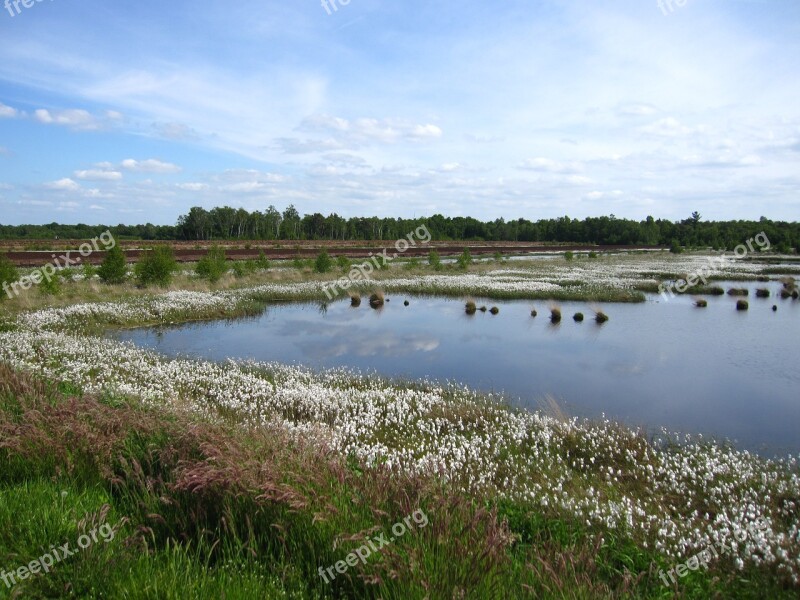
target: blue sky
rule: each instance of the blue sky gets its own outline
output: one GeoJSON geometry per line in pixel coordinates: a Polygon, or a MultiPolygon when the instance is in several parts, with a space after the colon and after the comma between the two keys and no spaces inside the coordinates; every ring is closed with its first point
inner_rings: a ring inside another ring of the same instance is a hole
{"type": "Polygon", "coordinates": [[[352,0],[329,14],[318,0],[213,2],[118,2],[47,0],[0,11],[0,224],[66,222],[171,224],[190,207],[228,205],[254,210],[295,205],[301,213],[319,212],[353,216],[471,215],[481,219],[604,215],[681,219],[698,209],[705,219],[760,218],[800,220],[800,3],[795,0],[688,0],[659,8],[658,0],[454,2],[352,0]]]}

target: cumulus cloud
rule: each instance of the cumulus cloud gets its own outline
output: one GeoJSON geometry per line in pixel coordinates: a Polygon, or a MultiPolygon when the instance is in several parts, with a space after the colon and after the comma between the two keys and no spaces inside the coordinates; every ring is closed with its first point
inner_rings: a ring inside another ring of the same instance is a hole
{"type": "Polygon", "coordinates": [[[582,172],[583,166],[580,162],[563,162],[541,157],[524,160],[518,167],[522,169],[548,173],[571,174],[582,172]]]}
{"type": "Polygon", "coordinates": [[[48,189],[62,191],[77,191],[81,189],[81,186],[76,182],[70,178],[64,178],[59,180],[47,183],[44,184],[44,187],[48,189]]]}
{"type": "Polygon", "coordinates": [[[123,177],[121,172],[112,170],[92,169],[88,170],[80,170],[74,172],[74,176],[78,179],[94,181],[119,181],[123,177]]]}
{"type": "Polygon", "coordinates": [[[133,159],[124,159],[121,164],[121,168],[127,170],[135,172],[154,173],[166,174],[167,173],[177,173],[181,171],[181,167],[171,163],[161,161],[157,159],[149,159],[140,161],[133,159]]]}
{"type": "Polygon", "coordinates": [[[353,146],[383,144],[393,144],[403,142],[421,142],[435,140],[442,137],[443,132],[439,127],[433,124],[418,124],[404,119],[387,119],[361,118],[350,120],[325,114],[319,114],[306,118],[301,124],[299,128],[304,131],[320,133],[329,135],[331,140],[343,146],[353,146]]]}
{"type": "Polygon", "coordinates": [[[14,118],[20,115],[18,110],[12,107],[6,105],[0,102],[0,118],[14,118]]]}
{"type": "Polygon", "coordinates": [[[98,130],[106,128],[114,122],[122,119],[122,115],[115,111],[107,111],[103,116],[96,116],[85,110],[81,109],[69,109],[58,111],[51,111],[47,109],[37,109],[34,113],[34,119],[40,123],[48,125],[55,125],[67,127],[71,129],[87,131],[98,130]]]}

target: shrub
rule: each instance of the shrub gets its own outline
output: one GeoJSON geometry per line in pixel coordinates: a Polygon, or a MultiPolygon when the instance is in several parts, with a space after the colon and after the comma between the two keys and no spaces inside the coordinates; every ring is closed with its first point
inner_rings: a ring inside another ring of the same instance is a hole
{"type": "Polygon", "coordinates": [[[323,249],[318,255],[314,263],[314,271],[318,273],[326,273],[332,270],[333,262],[326,250],[323,249]]]}
{"type": "Polygon", "coordinates": [[[567,262],[568,261],[572,261],[574,258],[574,253],[571,251],[567,251],[564,256],[567,262]]]}
{"type": "Polygon", "coordinates": [[[407,261],[404,268],[407,270],[414,270],[418,268],[420,264],[420,263],[419,259],[415,258],[411,258],[411,259],[407,261]]]}
{"type": "Polygon", "coordinates": [[[270,268],[271,264],[264,252],[262,248],[259,252],[258,258],[256,260],[256,264],[257,268],[266,270],[270,268]]]}
{"type": "Polygon", "coordinates": [[[345,256],[341,255],[337,257],[336,262],[337,265],[342,272],[345,273],[349,271],[351,267],[351,261],[345,256]]]}
{"type": "MultiPolygon", "coordinates": [[[[48,277],[44,276],[38,286],[40,293],[47,296],[59,296],[62,291],[61,277],[53,276],[48,277]]],[[[40,272],[43,274],[46,272],[42,271],[40,272]]]]}
{"type": "Polygon", "coordinates": [[[109,284],[119,284],[125,281],[127,274],[127,263],[124,251],[119,245],[115,245],[107,250],[100,267],[97,271],[97,273],[103,282],[109,284]]]}
{"type": "Polygon", "coordinates": [[[552,323],[559,323],[562,319],[562,314],[560,308],[556,307],[551,307],[551,317],[550,319],[552,323]]]}
{"type": "Polygon", "coordinates": [[[496,262],[500,262],[503,260],[503,256],[501,252],[498,251],[494,253],[494,259],[496,262]]]}
{"type": "Polygon", "coordinates": [[[588,258],[591,259],[596,259],[598,258],[598,254],[596,252],[592,251],[588,253],[588,258]]]}
{"type": "Polygon", "coordinates": [[[83,263],[83,270],[84,278],[88,281],[94,278],[94,276],[98,273],[99,269],[93,265],[87,262],[83,263]]]}
{"type": "Polygon", "coordinates": [[[250,272],[252,272],[248,268],[248,264],[244,262],[240,261],[234,261],[231,266],[235,277],[240,278],[244,277],[250,272]]]}
{"type": "Polygon", "coordinates": [[[605,313],[601,311],[597,311],[595,315],[595,321],[598,323],[603,323],[608,322],[609,318],[605,313]]]}
{"type": "Polygon", "coordinates": [[[439,255],[437,251],[432,249],[429,253],[428,260],[429,265],[436,270],[441,270],[442,266],[441,260],[439,255]]]}
{"type": "Polygon", "coordinates": [[[670,252],[674,254],[679,254],[683,252],[683,248],[678,241],[679,240],[673,240],[670,245],[670,252]]]}
{"type": "MultiPolygon", "coordinates": [[[[0,256],[0,286],[7,285],[17,281],[19,277],[18,271],[8,258],[4,256],[0,256]]],[[[0,299],[4,299],[9,296],[4,292],[0,294],[0,299]]]]}
{"type": "Polygon", "coordinates": [[[465,305],[465,310],[467,314],[474,314],[477,310],[476,303],[472,300],[468,300],[465,305]]]}
{"type": "Polygon", "coordinates": [[[457,260],[458,267],[462,269],[466,270],[472,262],[472,258],[470,252],[468,248],[464,248],[462,253],[457,260]]]}
{"type": "Polygon", "coordinates": [[[168,286],[171,282],[177,266],[172,248],[166,245],[156,247],[146,251],[135,265],[134,270],[138,286],[144,287],[154,284],[163,287],[168,286]]]}
{"type": "Polygon", "coordinates": [[[211,282],[215,283],[220,280],[223,275],[227,272],[226,255],[224,247],[216,246],[210,247],[206,255],[198,263],[195,270],[198,276],[211,282]]]}

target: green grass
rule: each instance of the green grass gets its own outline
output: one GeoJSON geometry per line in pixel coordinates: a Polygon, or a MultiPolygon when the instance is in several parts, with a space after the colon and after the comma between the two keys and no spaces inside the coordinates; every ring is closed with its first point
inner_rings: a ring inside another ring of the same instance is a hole
{"type": "MultiPolygon", "coordinates": [[[[618,598],[795,597],[762,573],[740,573],[721,563],[680,580],[680,586],[668,591],[658,578],[658,570],[673,567],[623,531],[590,527],[553,507],[464,493],[432,476],[409,476],[367,465],[290,438],[280,430],[246,428],[236,423],[216,424],[119,396],[85,397],[73,386],[44,381],[0,365],[0,567],[8,572],[48,552],[51,546],[71,542],[102,522],[116,527],[113,539],[101,541],[16,586],[13,598],[389,598],[618,598]],[[419,508],[427,514],[427,527],[414,529],[328,585],[320,579],[317,568],[336,564],[377,532],[384,532],[419,508]]],[[[592,450],[568,444],[569,455],[589,457],[592,450]]],[[[462,412],[480,420],[480,406],[463,405],[462,412]]],[[[636,459],[635,444],[617,457],[621,461],[636,459]]],[[[0,583],[0,598],[10,598],[13,592],[0,583]]]]}

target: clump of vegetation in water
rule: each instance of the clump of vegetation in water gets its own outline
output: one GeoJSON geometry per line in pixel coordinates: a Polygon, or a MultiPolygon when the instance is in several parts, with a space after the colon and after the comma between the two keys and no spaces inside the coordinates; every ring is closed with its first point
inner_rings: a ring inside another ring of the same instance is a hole
{"type": "Polygon", "coordinates": [[[598,307],[592,307],[592,311],[594,312],[595,316],[595,323],[601,324],[607,322],[610,318],[598,307]]]}
{"type": "Polygon", "coordinates": [[[500,314],[499,313],[499,308],[495,306],[493,306],[490,310],[489,312],[494,315],[500,314]]]}
{"type": "Polygon", "coordinates": [[[715,295],[719,296],[724,294],[725,293],[723,288],[719,286],[713,286],[709,288],[708,293],[711,295],[715,295]]]}
{"type": "Polygon", "coordinates": [[[700,308],[704,308],[708,306],[708,304],[707,300],[701,298],[695,300],[695,306],[700,308]]]}
{"type": "Polygon", "coordinates": [[[745,311],[749,309],[749,305],[748,301],[744,300],[738,300],[736,306],[737,310],[741,311],[745,311]]]}
{"type": "Polygon", "coordinates": [[[749,293],[748,289],[744,288],[730,288],[728,291],[728,295],[731,296],[747,296],[750,294],[749,293]]]}
{"type": "Polygon", "coordinates": [[[404,301],[404,306],[406,306],[406,307],[410,305],[410,302],[407,300],[404,301]]]}
{"type": "Polygon", "coordinates": [[[551,315],[550,319],[552,323],[559,323],[562,319],[562,315],[561,311],[559,307],[551,304],[550,309],[551,315]]]}
{"type": "Polygon", "coordinates": [[[764,288],[760,288],[756,290],[756,297],[762,298],[766,298],[770,297],[770,292],[768,289],[764,288]]]}
{"type": "Polygon", "coordinates": [[[384,305],[385,299],[383,291],[377,290],[371,294],[370,299],[370,306],[374,308],[378,308],[384,305]]]}
{"type": "Polygon", "coordinates": [[[584,319],[584,314],[580,312],[576,312],[573,317],[574,321],[578,322],[582,322],[584,319]]]}
{"type": "Polygon", "coordinates": [[[574,258],[574,253],[571,251],[567,251],[564,256],[566,261],[572,261],[574,258]]]}
{"type": "Polygon", "coordinates": [[[476,313],[477,309],[476,303],[472,300],[471,299],[466,301],[465,308],[466,314],[467,314],[471,315],[476,313]]]}
{"type": "Polygon", "coordinates": [[[479,311],[483,313],[487,312],[487,307],[485,306],[481,306],[479,309],[479,311]]]}
{"type": "Polygon", "coordinates": [[[537,317],[538,313],[536,309],[534,307],[531,311],[531,317],[537,317]]]}
{"type": "Polygon", "coordinates": [[[350,300],[352,308],[353,307],[359,307],[361,304],[361,295],[355,292],[353,292],[349,294],[350,296],[350,300]]]}

